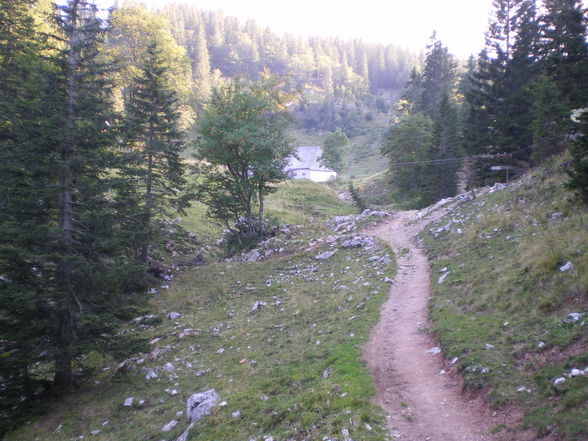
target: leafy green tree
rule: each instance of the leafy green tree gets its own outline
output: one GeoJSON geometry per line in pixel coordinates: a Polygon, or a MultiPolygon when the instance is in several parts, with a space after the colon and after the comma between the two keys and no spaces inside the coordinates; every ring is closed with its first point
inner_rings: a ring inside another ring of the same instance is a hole
{"type": "Polygon", "coordinates": [[[256,83],[239,81],[214,89],[211,97],[197,123],[198,139],[198,158],[202,160],[200,182],[197,188],[200,200],[208,206],[208,214],[224,223],[233,234],[240,245],[244,246],[246,240],[254,240],[264,235],[264,200],[266,195],[275,190],[275,185],[285,178],[283,170],[288,156],[294,151],[286,132],[290,121],[286,106],[288,98],[281,90],[282,85],[275,78],[265,77],[256,83]]]}
{"type": "Polygon", "coordinates": [[[184,148],[183,135],[178,125],[179,118],[178,101],[172,86],[171,73],[162,50],[155,41],[148,44],[144,58],[140,65],[138,74],[134,79],[127,114],[127,127],[128,145],[132,150],[127,156],[128,163],[124,173],[135,183],[139,198],[136,202],[140,213],[136,227],[135,245],[140,259],[144,264],[148,263],[149,249],[154,243],[159,231],[164,231],[162,223],[170,214],[170,210],[183,208],[187,202],[182,194],[185,185],[184,170],[180,155],[184,148]]]}
{"type": "Polygon", "coordinates": [[[318,161],[324,166],[338,172],[339,172],[343,169],[344,163],[344,154],[349,144],[349,140],[348,138],[341,128],[337,128],[334,132],[327,134],[327,135],[323,143],[322,154],[318,161]]]}
{"type": "Polygon", "coordinates": [[[427,166],[423,162],[431,160],[434,142],[434,129],[432,120],[421,113],[405,114],[397,125],[393,127],[392,132],[387,142],[382,148],[382,153],[389,158],[391,165],[391,182],[396,193],[396,198],[408,206],[415,207],[424,207],[428,201],[425,192],[427,185],[427,166]]]}

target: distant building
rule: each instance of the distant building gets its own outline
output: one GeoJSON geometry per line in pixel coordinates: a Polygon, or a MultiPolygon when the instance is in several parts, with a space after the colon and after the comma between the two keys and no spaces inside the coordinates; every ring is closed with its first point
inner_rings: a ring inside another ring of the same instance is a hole
{"type": "Polygon", "coordinates": [[[320,146],[300,146],[295,151],[296,157],[289,157],[288,162],[284,170],[287,175],[293,179],[307,179],[316,182],[327,182],[337,177],[337,172],[323,166],[319,163],[319,159],[322,155],[322,150],[320,146]]]}

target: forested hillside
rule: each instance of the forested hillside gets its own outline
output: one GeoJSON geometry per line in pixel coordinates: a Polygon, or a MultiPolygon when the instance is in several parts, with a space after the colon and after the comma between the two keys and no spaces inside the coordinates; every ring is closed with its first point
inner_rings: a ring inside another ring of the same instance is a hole
{"type": "Polygon", "coordinates": [[[236,18],[224,15],[222,11],[205,11],[186,5],[169,4],[159,12],[168,20],[172,32],[178,44],[186,49],[187,54],[191,61],[193,79],[204,95],[218,77],[232,78],[236,76],[246,76],[257,80],[264,69],[269,69],[273,74],[290,76],[290,86],[303,89],[309,101],[318,101],[325,98],[336,98],[367,99],[369,94],[388,97],[402,90],[412,68],[418,61],[418,56],[398,46],[368,44],[358,40],[346,41],[337,38],[301,37],[288,34],[279,36],[269,28],[261,28],[252,19],[243,24],[236,18]]]}
{"type": "Polygon", "coordinates": [[[422,69],[413,70],[399,106],[389,139],[383,149],[391,163],[390,175],[397,201],[407,207],[423,207],[442,198],[455,195],[461,182],[462,188],[509,180],[540,164],[547,158],[570,148],[574,156],[573,164],[567,164],[570,175],[586,167],[585,148],[573,147],[574,141],[583,130],[577,119],[588,102],[588,51],[586,41],[586,12],[581,2],[573,0],[547,0],[540,2],[533,0],[495,0],[486,38],[486,46],[477,57],[471,57],[464,68],[441,41],[432,39],[422,69]]]}

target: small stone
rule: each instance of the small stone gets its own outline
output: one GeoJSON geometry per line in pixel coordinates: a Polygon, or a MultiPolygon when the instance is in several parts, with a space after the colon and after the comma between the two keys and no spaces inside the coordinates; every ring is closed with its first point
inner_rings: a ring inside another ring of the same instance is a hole
{"type": "Polygon", "coordinates": [[[450,273],[451,272],[447,272],[445,273],[441,276],[440,276],[438,280],[438,284],[442,284],[446,278],[450,273]]]}
{"type": "Polygon", "coordinates": [[[260,399],[261,401],[266,402],[270,399],[266,396],[261,396],[260,399]]]}
{"type": "Polygon", "coordinates": [[[161,430],[163,432],[168,432],[172,430],[178,423],[178,421],[174,419],[175,420],[172,420],[163,426],[161,430]]]}
{"type": "Polygon", "coordinates": [[[238,410],[234,412],[231,415],[231,417],[235,419],[240,417],[240,411],[238,410]]]}
{"type": "Polygon", "coordinates": [[[484,349],[488,350],[493,349],[494,349],[494,346],[492,344],[486,343],[484,347],[484,349]]]}
{"type": "Polygon", "coordinates": [[[225,349],[223,348],[219,348],[216,352],[217,354],[221,354],[225,352],[225,349]]]}
{"type": "Polygon", "coordinates": [[[543,348],[545,346],[545,342],[542,341],[538,343],[537,347],[539,348],[543,348]]]}
{"type": "Polygon", "coordinates": [[[556,386],[564,382],[565,382],[565,378],[563,377],[559,377],[553,380],[553,384],[556,386]]]}
{"type": "Polygon", "coordinates": [[[219,407],[226,407],[227,405],[227,401],[222,401],[219,403],[219,407]]]}
{"type": "Polygon", "coordinates": [[[147,374],[145,375],[145,379],[148,380],[159,377],[158,376],[157,373],[153,370],[149,370],[147,374]]]}
{"type": "Polygon", "coordinates": [[[391,284],[393,283],[393,279],[389,278],[390,277],[385,277],[384,280],[385,283],[389,283],[391,284]]]}
{"type": "Polygon", "coordinates": [[[453,365],[458,361],[458,357],[454,357],[450,362],[451,365],[453,365]]]}
{"type": "Polygon", "coordinates": [[[102,430],[97,429],[96,430],[92,430],[90,433],[92,434],[90,435],[97,435],[102,432],[100,431],[102,430]]]}
{"type": "Polygon", "coordinates": [[[127,398],[126,398],[123,404],[123,406],[130,407],[128,406],[132,406],[133,402],[133,397],[129,397],[127,398]]]}
{"type": "Polygon", "coordinates": [[[337,250],[332,250],[334,251],[328,251],[320,254],[315,257],[316,260],[326,260],[330,258],[336,254],[337,250]]]}
{"type": "Polygon", "coordinates": [[[570,260],[563,265],[559,267],[559,271],[562,272],[566,272],[570,271],[574,269],[574,266],[572,262],[570,260]]]}
{"type": "Polygon", "coordinates": [[[433,347],[425,352],[433,355],[439,354],[441,352],[441,348],[437,347],[433,347]]]}
{"type": "Polygon", "coordinates": [[[581,319],[583,315],[582,313],[572,312],[573,313],[569,313],[564,321],[567,323],[573,323],[577,322],[581,319]]]}
{"type": "Polygon", "coordinates": [[[328,369],[324,370],[322,375],[323,379],[327,380],[332,372],[332,368],[326,368],[328,369]]]}
{"type": "Polygon", "coordinates": [[[573,368],[575,369],[571,369],[570,374],[568,374],[572,377],[581,376],[579,375],[584,375],[584,372],[581,370],[577,369],[573,368]]]}
{"type": "Polygon", "coordinates": [[[251,312],[254,312],[259,310],[268,305],[267,304],[267,303],[263,301],[256,301],[252,307],[251,312]]]}
{"type": "Polygon", "coordinates": [[[169,312],[167,315],[167,319],[169,320],[173,320],[177,319],[181,317],[181,314],[177,312],[169,312]]]}
{"type": "Polygon", "coordinates": [[[528,388],[524,386],[521,386],[517,388],[517,392],[521,393],[526,392],[531,392],[528,388]]]}

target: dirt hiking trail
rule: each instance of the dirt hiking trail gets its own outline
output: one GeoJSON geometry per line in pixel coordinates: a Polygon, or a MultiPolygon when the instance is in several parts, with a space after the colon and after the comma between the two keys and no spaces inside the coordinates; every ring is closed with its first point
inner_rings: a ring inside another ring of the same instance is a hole
{"type": "Polygon", "coordinates": [[[444,362],[441,355],[426,352],[439,344],[425,331],[430,328],[427,310],[427,304],[430,293],[430,268],[426,257],[416,244],[416,236],[427,224],[442,217],[452,206],[447,206],[433,213],[425,219],[415,220],[415,211],[398,212],[386,223],[367,229],[365,233],[375,236],[389,243],[396,255],[398,266],[397,275],[391,287],[388,299],[382,308],[380,321],[372,331],[364,353],[364,357],[374,378],[377,391],[376,402],[387,413],[387,427],[393,439],[408,441],[491,441],[500,439],[489,434],[490,429],[501,422],[483,409],[479,402],[460,395],[461,387],[458,377],[442,373],[444,362]]]}

